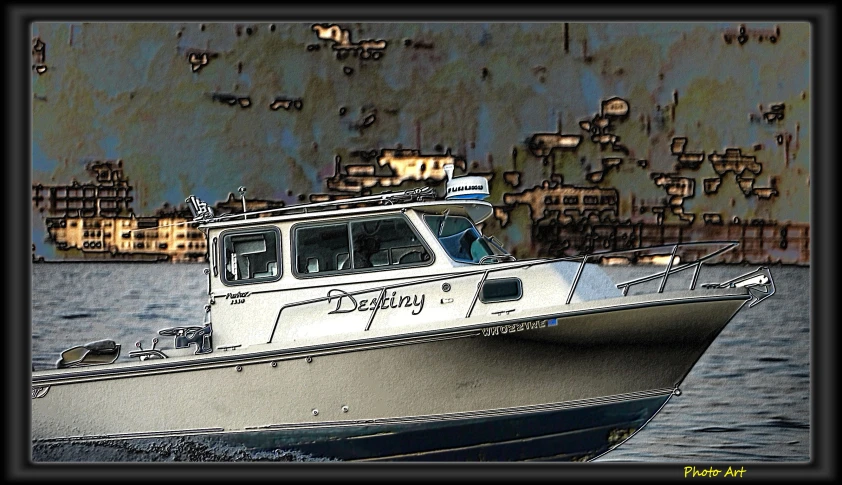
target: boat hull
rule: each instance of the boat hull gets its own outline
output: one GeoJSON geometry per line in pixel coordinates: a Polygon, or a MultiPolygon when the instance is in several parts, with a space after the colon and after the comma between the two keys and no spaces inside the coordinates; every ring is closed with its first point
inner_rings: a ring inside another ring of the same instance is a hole
{"type": "Polygon", "coordinates": [[[96,440],[83,443],[36,444],[33,452],[36,461],[76,461],[117,454],[123,461],[155,459],[154,449],[165,449],[181,459],[198,449],[212,450],[210,456],[230,456],[236,454],[253,457],[278,456],[277,451],[293,452],[306,458],[351,461],[584,461],[595,458],[619,445],[641,429],[674,395],[667,390],[593,401],[571,402],[534,409],[502,410],[492,414],[484,413],[462,416],[441,416],[370,423],[361,422],[328,424],[316,427],[293,427],[258,431],[196,435],[188,438],[156,438],[96,440]]]}
{"type": "Polygon", "coordinates": [[[192,435],[265,436],[275,440],[269,446],[293,446],[315,456],[346,459],[525,459],[556,456],[570,459],[607,449],[612,431],[639,428],[665,401],[746,299],[734,296],[662,302],[656,305],[627,307],[569,316],[531,330],[485,336],[480,329],[392,341],[373,342],[366,346],[315,349],[307,354],[283,353],[255,358],[205,360],[205,364],[164,367],[153,373],[143,372],[143,362],[130,374],[111,374],[107,367],[33,377],[32,440],[65,441],[154,438],[192,435]],[[471,443],[449,439],[436,443],[435,436],[471,434],[488,426],[498,437],[471,443]],[[393,436],[413,436],[432,445],[424,449],[409,449],[393,436]],[[288,437],[316,433],[309,442],[289,442],[288,437]],[[532,435],[519,434],[519,426],[540,431],[532,435]],[[363,442],[371,443],[371,452],[361,453],[363,442]]]}

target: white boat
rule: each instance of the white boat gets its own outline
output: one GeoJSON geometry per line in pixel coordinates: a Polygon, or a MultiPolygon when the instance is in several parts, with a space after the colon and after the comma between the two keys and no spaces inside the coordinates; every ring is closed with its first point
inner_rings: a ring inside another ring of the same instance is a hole
{"type": "Polygon", "coordinates": [[[670,255],[663,269],[650,276],[616,284],[603,270],[599,259],[623,257],[640,249],[567,258],[519,261],[475,227],[493,213],[492,205],[480,199],[487,195],[487,182],[479,176],[449,179],[444,200],[429,188],[250,212],[233,215],[215,216],[205,203],[191,196],[187,200],[210,248],[206,272],[208,303],[195,322],[159,331],[160,345],[119,356],[122,345],[109,339],[68,349],[53,369],[32,372],[32,437],[34,445],[191,437],[261,449],[295,449],[312,456],[345,460],[590,460],[619,445],[652,418],[678,391],[683,379],[736,312],[775,293],[768,267],[716,284],[698,285],[701,266],[738,244],[733,242],[695,242],[648,249],[670,255]],[[675,263],[679,247],[711,245],[710,253],[694,261],[675,263]],[[678,272],[687,279],[685,290],[666,290],[678,272]]]}

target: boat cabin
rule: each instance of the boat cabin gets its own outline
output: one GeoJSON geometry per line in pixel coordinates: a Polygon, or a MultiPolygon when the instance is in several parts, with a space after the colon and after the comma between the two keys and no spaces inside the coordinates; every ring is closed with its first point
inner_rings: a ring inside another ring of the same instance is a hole
{"type": "MultiPolygon", "coordinates": [[[[211,219],[200,226],[207,234],[209,251],[208,291],[214,329],[214,348],[224,350],[260,344],[277,343],[283,332],[293,327],[283,323],[313,317],[313,308],[323,307],[325,317],[368,310],[376,306],[387,311],[380,294],[384,281],[392,288],[408,282],[412,288],[387,294],[389,308],[411,308],[409,315],[418,315],[433,285],[440,292],[442,283],[415,286],[419,279],[468,271],[476,274],[480,265],[515,260],[496,241],[483,235],[476,225],[492,214],[492,204],[474,199],[396,201],[385,195],[368,198],[295,206],[259,213],[245,213],[211,219]],[[309,314],[297,307],[310,304],[309,314]]],[[[286,335],[292,339],[331,334],[347,324],[349,315],[331,325],[314,322],[298,326],[299,331],[286,335]]],[[[361,321],[356,329],[371,331],[371,322],[361,321]]],[[[385,312],[400,319],[397,311],[385,312]]]]}
{"type": "Polygon", "coordinates": [[[316,277],[339,276],[363,272],[379,272],[433,264],[437,258],[444,258],[449,266],[486,263],[509,255],[499,244],[484,236],[475,225],[490,215],[490,204],[475,200],[383,206],[367,209],[353,209],[285,216],[232,220],[204,225],[208,232],[215,279],[211,286],[235,286],[274,282],[283,278],[284,273],[300,281],[316,277]],[[289,255],[285,262],[284,253],[289,255]]]}

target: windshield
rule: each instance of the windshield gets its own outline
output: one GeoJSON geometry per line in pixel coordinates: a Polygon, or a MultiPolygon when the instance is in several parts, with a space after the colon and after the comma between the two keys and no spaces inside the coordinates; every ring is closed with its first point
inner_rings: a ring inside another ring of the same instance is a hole
{"type": "Polygon", "coordinates": [[[497,262],[504,258],[513,259],[504,249],[480,233],[468,218],[462,216],[432,215],[424,215],[425,221],[433,233],[437,235],[442,246],[451,258],[460,262],[477,263],[497,262]]]}

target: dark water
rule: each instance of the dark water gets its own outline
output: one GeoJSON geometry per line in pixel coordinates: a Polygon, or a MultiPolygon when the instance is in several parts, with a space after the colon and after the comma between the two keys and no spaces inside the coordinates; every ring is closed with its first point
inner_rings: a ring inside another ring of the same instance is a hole
{"type": "MultiPolygon", "coordinates": [[[[777,293],[759,305],[741,310],[706,352],[682,384],[682,395],[676,397],[643,429],[618,448],[595,460],[599,462],[748,462],[806,462],[810,460],[810,330],[809,267],[772,266],[777,293]]],[[[32,326],[33,363],[36,369],[53,368],[61,352],[69,347],[101,339],[112,339],[123,345],[122,355],[128,355],[137,340],[147,349],[160,328],[182,325],[201,325],[206,298],[206,280],[200,264],[63,263],[33,265],[32,326]]],[[[255,453],[232,448],[207,447],[189,440],[178,440],[173,443],[138,442],[106,447],[77,445],[76,454],[98,461],[310,461],[314,459],[290,450],[255,453]]],[[[706,267],[698,283],[720,282],[754,270],[756,266],[721,266],[706,267]]],[[[654,267],[609,267],[609,274],[618,282],[652,272],[654,267]]],[[[689,284],[689,276],[677,275],[666,288],[689,284]]],[[[40,448],[36,453],[49,461],[52,449],[40,448]]]]}

